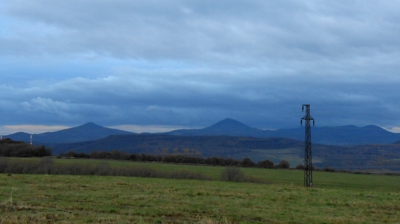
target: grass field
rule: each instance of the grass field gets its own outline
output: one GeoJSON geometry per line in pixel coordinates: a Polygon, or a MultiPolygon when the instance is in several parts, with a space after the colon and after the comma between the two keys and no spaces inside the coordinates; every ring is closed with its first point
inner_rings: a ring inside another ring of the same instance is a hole
{"type": "MultiPolygon", "coordinates": [[[[341,173],[314,172],[315,188],[303,188],[303,172],[294,170],[240,169],[246,174],[266,180],[269,184],[234,183],[217,181],[223,167],[177,165],[169,164],[142,163],[107,161],[112,166],[146,166],[167,171],[185,170],[202,173],[214,178],[215,181],[181,180],[146,178],[96,176],[39,175],[0,174],[0,223],[400,223],[400,176],[365,175],[341,173]]],[[[56,159],[55,163],[101,163],[97,160],[80,160],[56,159]]]]}

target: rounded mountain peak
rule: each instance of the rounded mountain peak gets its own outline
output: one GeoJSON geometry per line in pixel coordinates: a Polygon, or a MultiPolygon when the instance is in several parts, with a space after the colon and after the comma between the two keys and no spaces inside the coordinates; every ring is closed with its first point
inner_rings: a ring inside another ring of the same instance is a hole
{"type": "Polygon", "coordinates": [[[219,128],[250,128],[250,127],[240,122],[230,118],[227,118],[223,120],[219,122],[218,122],[213,125],[209,127],[210,129],[219,128]]]}

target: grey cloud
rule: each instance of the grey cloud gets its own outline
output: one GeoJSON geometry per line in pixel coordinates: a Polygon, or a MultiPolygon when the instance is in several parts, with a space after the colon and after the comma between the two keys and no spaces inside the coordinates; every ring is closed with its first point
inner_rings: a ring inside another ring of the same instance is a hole
{"type": "Polygon", "coordinates": [[[21,103],[22,109],[31,112],[44,112],[55,113],[60,115],[64,114],[63,110],[64,112],[68,107],[66,103],[55,101],[51,99],[38,97],[33,99],[32,98],[31,102],[25,102],[21,103]]]}
{"type": "Polygon", "coordinates": [[[43,48],[32,51],[39,53],[45,52],[54,53],[83,53],[94,52],[99,55],[126,58],[197,60],[205,61],[209,63],[215,60],[228,63],[260,63],[260,59],[274,60],[277,55],[282,60],[304,60],[325,57],[335,59],[360,55],[370,55],[378,49],[382,51],[398,51],[399,41],[396,34],[400,27],[397,22],[397,12],[390,10],[396,2],[390,4],[379,2],[380,8],[363,2],[351,5],[347,2],[321,4],[313,1],[284,1],[280,2],[250,1],[233,3],[224,1],[218,3],[206,1],[197,2],[177,1],[158,2],[146,1],[103,1],[99,2],[85,1],[60,2],[56,1],[36,1],[23,4],[12,4],[7,8],[11,18],[25,18],[26,22],[39,26],[47,27],[49,37],[43,40],[42,28],[30,31],[35,48],[43,48]],[[370,15],[372,6],[375,11],[370,15]]]}
{"type": "MultiPolygon", "coordinates": [[[[263,127],[275,128],[298,123],[299,107],[302,103],[311,103],[318,117],[331,118],[319,122],[326,125],[341,124],[345,121],[328,123],[329,119],[336,120],[347,119],[351,117],[357,117],[357,121],[350,122],[354,124],[364,124],[373,121],[379,108],[384,109],[393,113],[390,117],[394,118],[395,110],[391,107],[391,101],[386,92],[378,91],[382,88],[395,91],[396,85],[387,83],[384,87],[362,82],[356,85],[354,83],[335,85],[312,76],[304,76],[302,81],[297,75],[275,76],[268,77],[256,74],[250,79],[245,76],[211,70],[205,76],[204,72],[187,76],[184,70],[181,75],[164,69],[162,74],[155,70],[153,75],[147,71],[145,75],[141,74],[137,70],[133,70],[131,75],[106,77],[97,79],[77,78],[59,82],[49,86],[40,86],[24,90],[15,89],[11,92],[26,93],[23,97],[27,100],[19,104],[25,113],[42,112],[53,121],[61,120],[72,122],[77,119],[83,122],[88,119],[100,120],[107,124],[128,122],[144,124],[156,124],[203,125],[227,117],[231,117],[263,127]],[[42,96],[32,98],[30,96],[42,96]]],[[[384,125],[389,125],[390,121],[386,120],[384,125]]]]}
{"type": "Polygon", "coordinates": [[[301,103],[310,103],[315,117],[320,125],[337,125],[350,124],[363,125],[375,123],[386,126],[396,126],[398,109],[397,102],[399,77],[400,17],[396,9],[400,6],[399,1],[338,1],[330,2],[293,0],[287,1],[107,1],[40,1],[13,1],[2,3],[1,18],[5,18],[1,24],[8,29],[0,32],[1,62],[0,74],[10,80],[0,85],[3,113],[10,116],[17,110],[19,115],[12,118],[14,122],[46,122],[59,124],[60,120],[73,124],[90,120],[110,125],[131,123],[138,124],[192,125],[203,126],[227,117],[231,117],[260,128],[275,128],[296,125],[301,114],[301,103]]]}

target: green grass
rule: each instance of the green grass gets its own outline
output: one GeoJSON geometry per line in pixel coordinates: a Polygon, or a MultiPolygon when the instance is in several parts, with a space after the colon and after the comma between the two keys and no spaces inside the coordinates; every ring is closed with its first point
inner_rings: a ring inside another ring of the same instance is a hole
{"type": "MultiPolygon", "coordinates": [[[[214,178],[215,181],[181,180],[146,178],[91,176],[46,175],[14,175],[0,174],[0,223],[167,223],[396,223],[400,218],[400,176],[365,175],[340,173],[314,172],[314,188],[303,188],[303,172],[296,170],[275,170],[248,168],[240,169],[247,175],[267,180],[270,184],[233,183],[217,181],[224,167],[178,165],[170,164],[123,162],[118,161],[106,161],[112,166],[145,166],[166,171],[184,170],[203,173],[214,178]]],[[[94,160],[56,159],[55,163],[99,163],[104,161],[94,160]]]]}
{"type": "Polygon", "coordinates": [[[361,223],[396,222],[400,219],[399,191],[393,191],[381,192],[363,189],[362,191],[343,189],[309,188],[294,186],[233,183],[214,181],[204,181],[114,177],[84,176],[20,175],[8,176],[3,173],[0,177],[1,184],[0,191],[0,205],[1,212],[0,223],[47,222],[92,223],[129,223],[133,222],[152,223],[188,222],[193,223],[288,223],[361,223]]]}
{"type": "MultiPolygon", "coordinates": [[[[319,187],[341,189],[367,190],[384,191],[400,191],[400,176],[373,175],[368,174],[335,173],[331,172],[314,171],[313,174],[314,187],[319,187]]],[[[84,164],[89,164],[96,165],[104,162],[108,163],[111,167],[140,167],[146,167],[167,172],[171,172],[184,170],[196,173],[202,173],[218,181],[221,173],[226,167],[199,165],[187,165],[175,164],[157,163],[139,162],[108,160],[80,159],[56,159],[53,161],[57,164],[69,164],[73,163],[84,164]]],[[[272,184],[290,185],[297,186],[303,186],[304,180],[304,175],[303,171],[299,170],[262,169],[258,168],[240,168],[247,175],[255,177],[266,181],[272,184]]],[[[13,160],[40,161],[40,158],[12,158],[13,160]]]]}

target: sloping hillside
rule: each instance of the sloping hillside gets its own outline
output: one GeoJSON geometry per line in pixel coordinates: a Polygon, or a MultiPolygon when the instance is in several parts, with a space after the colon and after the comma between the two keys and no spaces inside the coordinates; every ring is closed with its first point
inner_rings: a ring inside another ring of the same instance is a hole
{"type": "Polygon", "coordinates": [[[284,148],[301,148],[303,144],[302,142],[295,140],[279,138],[271,138],[267,139],[248,137],[218,136],[182,136],[160,135],[115,135],[95,141],[69,144],[62,144],[55,146],[54,153],[62,153],[71,150],[78,152],[85,152],[116,149],[130,153],[181,153],[189,155],[232,157],[236,153],[251,152],[251,150],[279,149],[284,148]]]}
{"type": "MultiPolygon", "coordinates": [[[[85,124],[80,126],[62,130],[53,132],[48,132],[40,134],[32,134],[34,144],[35,143],[39,143],[43,144],[50,145],[58,143],[67,143],[87,141],[95,140],[106,137],[110,135],[114,135],[135,134],[130,132],[113,129],[100,126],[91,122],[85,124]]],[[[17,133],[8,136],[4,136],[15,140],[29,142],[30,140],[30,134],[24,133],[17,133]]]]}
{"type": "MultiPolygon", "coordinates": [[[[357,127],[353,125],[346,125],[348,126],[328,127],[320,127],[316,126],[311,128],[313,143],[329,145],[348,145],[371,144],[388,144],[400,140],[400,133],[393,133],[377,126],[371,125],[363,127],[357,127]]],[[[185,129],[164,133],[167,134],[181,136],[241,136],[265,138],[277,137],[293,139],[303,141],[305,137],[304,128],[299,125],[298,128],[271,130],[263,130],[250,127],[240,122],[228,118],[203,129],[185,129]]]]}

